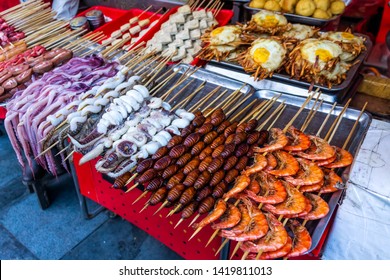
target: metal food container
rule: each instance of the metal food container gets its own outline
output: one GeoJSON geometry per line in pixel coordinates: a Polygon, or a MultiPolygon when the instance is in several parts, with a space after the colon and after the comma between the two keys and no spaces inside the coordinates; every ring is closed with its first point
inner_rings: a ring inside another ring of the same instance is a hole
{"type": "Polygon", "coordinates": [[[83,17],[76,17],[74,18],[69,22],[71,29],[75,30],[76,29],[80,28],[84,28],[88,30],[90,30],[90,26],[87,18],[82,16],[83,17]]]}
{"type": "MultiPolygon", "coordinates": [[[[360,67],[365,60],[369,53],[372,47],[372,42],[369,37],[363,34],[358,33],[354,33],[354,35],[359,36],[365,38],[365,44],[366,50],[361,52],[357,58],[352,62],[353,66],[348,70],[346,78],[343,82],[337,85],[333,85],[331,89],[325,86],[316,84],[313,86],[316,88],[320,88],[323,93],[331,95],[336,95],[340,94],[345,93],[352,87],[355,80],[358,75],[358,71],[360,67]]],[[[284,73],[274,73],[271,78],[266,78],[265,80],[280,82],[294,86],[306,89],[306,91],[311,87],[310,83],[302,80],[298,80],[291,78],[288,74],[284,73]]],[[[225,61],[218,62],[213,60],[209,62],[211,66],[215,66],[240,72],[241,73],[245,73],[241,65],[231,62],[223,62],[225,61]]],[[[251,84],[256,88],[265,88],[260,86],[255,86],[253,83],[260,83],[263,81],[254,81],[251,84]]],[[[330,102],[335,101],[340,101],[340,97],[336,100],[326,100],[330,102]]],[[[251,76],[247,72],[246,75],[251,76]]],[[[227,74],[219,73],[225,75],[227,74]]]]}
{"type": "MultiPolygon", "coordinates": [[[[284,112],[274,125],[274,127],[282,128],[288,124],[304,102],[305,98],[288,94],[282,91],[268,90],[258,90],[254,92],[251,87],[247,86],[241,91],[245,96],[250,95],[249,99],[235,110],[239,111],[246,110],[246,106],[256,99],[263,100],[269,100],[280,95],[277,101],[263,117],[264,121],[283,101],[286,106],[284,112]]],[[[327,216],[319,220],[310,221],[305,225],[312,238],[312,245],[310,249],[306,254],[308,254],[317,247],[325,231],[338,204],[343,199],[344,190],[342,189],[336,192],[322,195],[322,198],[328,203],[330,210],[327,216]]],[[[202,92],[190,102],[189,106],[204,98],[207,93],[218,85],[229,90],[239,89],[243,81],[238,81],[229,77],[223,77],[217,74],[203,69],[198,69],[191,77],[196,80],[191,86],[189,92],[199,86],[202,82],[207,81],[206,85],[213,85],[202,92]]],[[[360,113],[359,110],[348,108],[342,118],[340,126],[330,144],[342,147],[360,113]]],[[[360,118],[357,126],[346,149],[353,155],[356,156],[370,125],[372,118],[370,114],[365,112],[360,118]]],[[[324,102],[317,111],[305,132],[311,135],[315,135],[320,127],[323,123],[325,118],[331,109],[332,105],[324,102]]],[[[294,126],[299,128],[304,122],[309,112],[315,101],[313,98],[294,122],[294,126]]],[[[343,108],[342,106],[336,106],[324,128],[320,136],[323,137],[330,127],[332,123],[341,112],[343,108]]],[[[173,68],[175,72],[184,73],[192,66],[181,64],[173,68]]],[[[345,183],[348,179],[351,166],[338,173],[342,178],[345,183]]],[[[183,96],[174,101],[179,102],[186,97],[183,96]]],[[[180,87],[175,90],[179,91],[180,87]]]]}

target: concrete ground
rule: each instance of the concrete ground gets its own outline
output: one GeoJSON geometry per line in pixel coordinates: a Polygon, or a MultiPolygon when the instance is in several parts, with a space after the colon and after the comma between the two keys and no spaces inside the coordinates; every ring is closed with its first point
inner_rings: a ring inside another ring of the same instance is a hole
{"type": "Polygon", "coordinates": [[[4,125],[0,125],[0,148],[0,259],[54,259],[94,259],[98,260],[123,259],[142,259],[146,260],[163,259],[173,260],[182,258],[167,247],[140,229],[119,217],[111,218],[109,211],[104,211],[91,220],[85,220],[82,216],[73,183],[70,175],[62,176],[49,186],[49,193],[51,204],[48,209],[42,210],[39,205],[35,194],[30,194],[26,187],[22,183],[22,172],[4,129],[4,125]]]}

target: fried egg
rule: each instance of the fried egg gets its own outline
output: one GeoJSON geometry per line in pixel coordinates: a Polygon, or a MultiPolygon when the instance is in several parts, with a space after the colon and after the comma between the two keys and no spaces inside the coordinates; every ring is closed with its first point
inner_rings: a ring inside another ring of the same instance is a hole
{"type": "Polygon", "coordinates": [[[356,36],[353,34],[349,32],[327,32],[322,35],[322,37],[335,42],[348,43],[355,43],[360,45],[364,44],[364,40],[362,37],[356,36]]]}
{"type": "Polygon", "coordinates": [[[235,26],[223,26],[215,29],[210,33],[210,41],[211,45],[223,45],[231,43],[239,40],[241,34],[241,30],[239,27],[235,26]]]}
{"type": "Polygon", "coordinates": [[[280,26],[284,26],[288,24],[286,17],[280,14],[279,14],[264,10],[262,10],[252,16],[252,21],[254,21],[259,27],[266,28],[272,28],[280,26]]]}
{"type": "Polygon", "coordinates": [[[286,50],[281,43],[273,39],[258,39],[253,42],[251,47],[249,51],[249,55],[256,65],[260,65],[264,69],[270,72],[277,70],[281,65],[286,55],[286,50]]]}
{"type": "Polygon", "coordinates": [[[292,24],[292,28],[290,30],[283,33],[282,36],[286,38],[291,38],[295,39],[302,40],[310,38],[315,34],[316,30],[311,27],[307,25],[299,24],[292,24]]]}
{"type": "Polygon", "coordinates": [[[319,73],[324,76],[329,80],[332,81],[337,80],[340,76],[344,74],[349,70],[350,66],[350,65],[342,61],[337,63],[332,71],[324,70],[319,73]]]}
{"type": "Polygon", "coordinates": [[[355,35],[349,32],[328,32],[321,35],[322,38],[338,43],[343,45],[342,46],[343,52],[340,57],[342,61],[350,61],[354,59],[360,54],[361,50],[365,48],[364,43],[364,38],[355,35]]]}
{"type": "Polygon", "coordinates": [[[342,48],[337,44],[328,40],[311,39],[307,39],[301,42],[300,51],[302,55],[302,58],[306,60],[313,65],[316,64],[317,58],[318,57],[317,65],[318,69],[323,70],[329,61],[338,57],[342,54],[342,48]]]}

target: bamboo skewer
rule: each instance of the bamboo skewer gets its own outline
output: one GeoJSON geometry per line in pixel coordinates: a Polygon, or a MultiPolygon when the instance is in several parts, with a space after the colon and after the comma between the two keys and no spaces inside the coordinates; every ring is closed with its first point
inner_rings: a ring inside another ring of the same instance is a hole
{"type": "Polygon", "coordinates": [[[205,80],[195,91],[186,98],[180,102],[172,108],[172,111],[178,109],[176,108],[182,107],[184,108],[194,97],[197,93],[203,89],[206,82],[205,80]]]}
{"type": "Polygon", "coordinates": [[[240,106],[246,102],[251,96],[249,94],[239,102],[229,110],[226,114],[226,116],[230,115],[232,113],[240,106]]]}
{"type": "Polygon", "coordinates": [[[292,125],[295,120],[303,110],[306,106],[308,102],[312,99],[313,95],[309,95],[303,104],[298,111],[286,126],[283,130],[283,133],[286,133],[287,129],[292,125]]]}
{"type": "MultiPolygon", "coordinates": [[[[349,142],[359,122],[359,121],[365,110],[367,105],[368,105],[368,102],[365,102],[365,103],[356,120],[345,141],[341,149],[345,149],[349,142]]],[[[308,221],[306,218],[302,223],[302,226],[305,226],[308,221]]]]}
{"type": "Polygon", "coordinates": [[[316,134],[317,137],[319,137],[328,120],[337,104],[337,102],[334,102],[334,103],[331,108],[329,112],[323,122],[316,134]]]}
{"type": "Polygon", "coordinates": [[[364,112],[368,104],[368,102],[366,102],[363,107],[353,126],[343,146],[342,145],[342,149],[345,149],[351,138],[358,124],[360,119],[364,112]]]}
{"type": "Polygon", "coordinates": [[[181,89],[175,94],[167,101],[165,102],[170,103],[176,98],[189,86],[195,81],[197,80],[193,79],[190,81],[181,89]]]}
{"type": "Polygon", "coordinates": [[[310,124],[315,115],[320,107],[322,106],[323,102],[323,100],[321,100],[320,103],[319,103],[310,117],[304,127],[301,128],[301,131],[305,131],[310,124]]]}
{"type": "Polygon", "coordinates": [[[321,94],[320,91],[316,98],[314,103],[313,104],[313,105],[310,110],[301,128],[301,131],[302,129],[306,124],[307,122],[310,118],[317,103],[321,94]]]}
{"type": "Polygon", "coordinates": [[[253,114],[249,115],[248,115],[242,119],[242,120],[238,123],[241,124],[247,121],[251,118],[253,118],[264,105],[266,102],[265,100],[263,101],[254,108],[253,109],[253,114]]]}
{"type": "MultiPolygon", "coordinates": [[[[218,101],[220,97],[221,98],[226,94],[228,90],[226,89],[220,96],[216,98],[203,109],[206,110],[209,108],[213,108],[211,107],[215,104],[214,103],[218,101]]],[[[222,109],[223,105],[224,104],[225,104],[235,97],[238,93],[238,91],[236,91],[232,93],[231,96],[226,99],[220,103],[220,106],[222,109]]],[[[206,114],[206,118],[208,115],[209,114],[206,114]]]]}
{"type": "MultiPolygon", "coordinates": [[[[193,105],[188,111],[193,112],[196,108],[200,109],[200,107],[204,105],[211,97],[221,89],[221,86],[219,86],[215,88],[206,95],[204,99],[200,100],[199,101],[199,102],[193,105]]],[[[223,92],[216,97],[217,98],[225,93],[223,92]]],[[[225,92],[227,92],[226,90],[225,92]]]]}
{"type": "MultiPolygon", "coordinates": [[[[253,101],[248,104],[248,105],[238,112],[233,116],[231,118],[232,123],[234,121],[238,118],[241,117],[242,114],[246,113],[247,110],[255,104],[258,100],[251,100],[253,101]]],[[[250,115],[252,115],[251,113],[250,115]]]]}
{"type": "Polygon", "coordinates": [[[165,94],[160,97],[160,98],[164,99],[168,96],[170,96],[168,95],[174,91],[172,90],[174,90],[183,83],[189,78],[190,78],[193,73],[195,73],[196,70],[194,71],[189,74],[183,79],[180,81],[175,83],[171,89],[170,87],[170,91],[169,89],[165,94]]]}
{"type": "Polygon", "coordinates": [[[345,105],[341,112],[332,125],[326,136],[324,140],[328,141],[328,144],[332,140],[338,127],[340,124],[343,118],[343,116],[348,107],[350,102],[353,99],[349,99],[347,103],[345,105]],[[331,131],[331,135],[330,133],[331,131]]]}
{"type": "Polygon", "coordinates": [[[23,2],[8,9],[1,12],[0,11],[0,16],[2,16],[4,18],[6,14],[12,13],[12,14],[18,11],[15,10],[22,10],[26,8],[28,7],[26,6],[38,5],[39,3],[43,3],[43,1],[41,0],[28,0],[30,1],[23,2]]]}

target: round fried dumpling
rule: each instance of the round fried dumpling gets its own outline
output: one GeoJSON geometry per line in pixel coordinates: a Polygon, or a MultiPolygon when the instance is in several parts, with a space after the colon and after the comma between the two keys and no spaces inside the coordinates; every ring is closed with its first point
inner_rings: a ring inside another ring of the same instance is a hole
{"type": "Polygon", "coordinates": [[[224,45],[237,41],[239,41],[242,30],[237,26],[231,25],[229,26],[225,26],[219,27],[210,32],[210,44],[213,45],[224,45]]]}
{"type": "Polygon", "coordinates": [[[312,16],[316,8],[316,7],[315,3],[311,0],[299,0],[299,1],[296,6],[295,9],[296,14],[304,16],[312,16]]]}
{"type": "Polygon", "coordinates": [[[251,47],[249,51],[249,56],[253,61],[255,65],[261,66],[261,68],[265,69],[269,72],[272,72],[276,70],[281,66],[284,59],[286,55],[286,50],[281,43],[273,39],[258,39],[253,42],[251,47]]]}
{"type": "Polygon", "coordinates": [[[341,47],[337,44],[333,42],[328,40],[312,39],[307,39],[301,42],[300,51],[303,59],[307,60],[310,64],[315,65],[316,63],[317,69],[322,70],[326,68],[328,62],[339,57],[342,53],[341,47]]]}
{"type": "Polygon", "coordinates": [[[364,44],[364,39],[349,32],[326,32],[328,33],[323,33],[321,37],[323,38],[340,44],[342,48],[343,52],[340,56],[341,60],[346,61],[351,61],[356,58],[365,47],[364,44]]]}
{"type": "Polygon", "coordinates": [[[283,15],[268,11],[263,10],[253,15],[251,21],[255,23],[260,30],[268,31],[272,31],[270,33],[278,31],[279,28],[287,26],[288,22],[286,18],[283,15]]]}
{"type": "Polygon", "coordinates": [[[301,24],[292,24],[292,25],[291,29],[287,31],[282,34],[283,37],[288,38],[302,40],[309,38],[311,38],[315,33],[317,31],[310,26],[301,24]]]}

